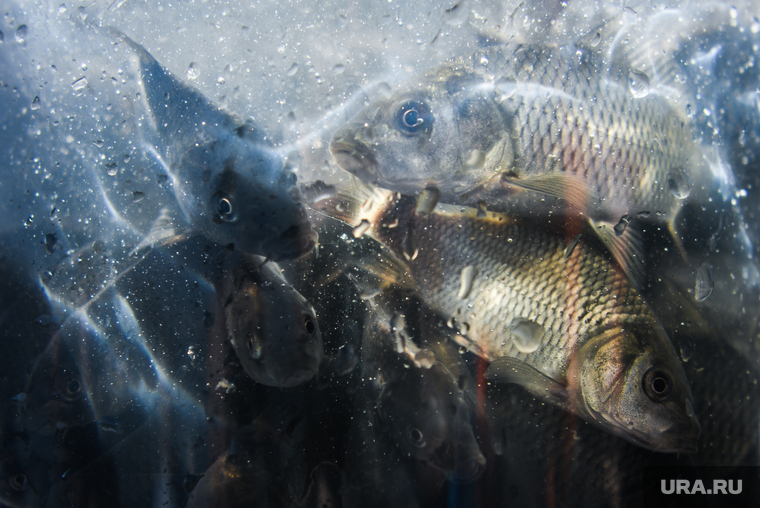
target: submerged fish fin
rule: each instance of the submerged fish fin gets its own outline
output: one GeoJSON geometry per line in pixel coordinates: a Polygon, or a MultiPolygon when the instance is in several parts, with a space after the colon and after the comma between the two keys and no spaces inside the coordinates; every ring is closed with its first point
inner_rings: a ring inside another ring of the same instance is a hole
{"type": "Polygon", "coordinates": [[[500,383],[508,383],[517,384],[528,390],[537,397],[554,402],[561,406],[568,400],[569,396],[566,386],[522,361],[508,356],[504,356],[493,360],[486,371],[486,379],[500,383]]]}
{"type": "Polygon", "coordinates": [[[178,225],[176,220],[170,211],[169,207],[165,207],[160,210],[158,218],[154,221],[148,233],[130,253],[130,256],[138,256],[144,249],[159,245],[164,246],[172,244],[185,239],[188,233],[186,229],[178,225]]]}
{"type": "Polygon", "coordinates": [[[416,286],[408,272],[406,264],[392,252],[386,248],[382,246],[382,252],[375,256],[362,258],[355,260],[353,264],[374,279],[374,283],[365,280],[363,284],[363,289],[369,289],[369,287],[374,287],[379,291],[383,290],[392,284],[407,289],[414,289],[416,286]]]}
{"type": "MultiPolygon", "coordinates": [[[[392,198],[393,192],[369,186],[359,181],[354,180],[354,185],[324,186],[328,189],[321,188],[322,184],[311,189],[301,189],[307,197],[307,203],[313,210],[346,223],[358,229],[365,223],[368,228],[363,228],[360,232],[371,231],[372,226],[383,211],[384,206],[392,198]]],[[[362,234],[354,235],[358,237],[362,234]]]]}
{"type": "Polygon", "coordinates": [[[642,288],[645,280],[645,258],[643,246],[643,240],[640,233],[634,225],[628,224],[622,232],[618,232],[620,227],[605,221],[595,221],[588,219],[598,237],[611,254],[623,271],[628,279],[636,289],[642,288]]]}
{"type": "Polygon", "coordinates": [[[509,176],[505,175],[501,177],[502,185],[516,187],[523,190],[532,191],[548,195],[562,200],[580,212],[584,212],[594,209],[598,200],[595,192],[586,179],[580,176],[562,172],[552,172],[546,174],[523,177],[509,176]]]}

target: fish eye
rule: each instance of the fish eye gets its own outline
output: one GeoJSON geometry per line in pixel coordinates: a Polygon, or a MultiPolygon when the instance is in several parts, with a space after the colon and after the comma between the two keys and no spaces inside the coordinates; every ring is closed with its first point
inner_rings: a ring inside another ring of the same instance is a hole
{"type": "Polygon", "coordinates": [[[306,314],[305,316],[304,314],[304,325],[306,330],[309,335],[313,335],[314,334],[316,330],[316,326],[313,320],[310,315],[306,314]]]}
{"type": "Polygon", "coordinates": [[[217,192],[212,198],[212,205],[214,209],[215,218],[221,221],[228,222],[232,222],[236,220],[236,211],[233,202],[233,198],[224,192],[217,192]]]}
{"type": "Polygon", "coordinates": [[[417,134],[423,131],[432,128],[433,116],[430,112],[426,104],[420,101],[411,100],[402,104],[399,108],[396,114],[396,123],[397,129],[406,134],[417,134]]]}
{"type": "Polygon", "coordinates": [[[17,473],[11,477],[9,482],[11,487],[15,490],[20,492],[26,489],[28,485],[28,479],[25,473],[17,473]]]}
{"type": "Polygon", "coordinates": [[[66,392],[68,396],[76,395],[80,392],[81,388],[81,383],[76,379],[70,379],[66,385],[66,392]]]}
{"type": "Polygon", "coordinates": [[[408,432],[408,438],[411,443],[416,447],[424,447],[425,443],[423,433],[417,428],[411,428],[408,432]]]}
{"type": "Polygon", "coordinates": [[[667,373],[653,369],[644,374],[644,389],[649,398],[656,402],[665,400],[669,395],[672,388],[672,381],[667,373]]]}

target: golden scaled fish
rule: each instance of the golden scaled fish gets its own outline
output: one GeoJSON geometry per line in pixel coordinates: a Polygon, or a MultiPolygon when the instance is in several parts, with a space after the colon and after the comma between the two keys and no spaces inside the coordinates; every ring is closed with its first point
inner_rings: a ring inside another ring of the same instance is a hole
{"type": "Polygon", "coordinates": [[[642,90],[647,77],[634,69],[613,76],[595,49],[576,45],[561,47],[509,43],[491,47],[451,60],[407,82],[389,95],[375,99],[332,135],[330,150],[338,165],[366,182],[400,193],[413,194],[433,187],[443,202],[473,206],[479,203],[497,212],[534,216],[551,214],[582,216],[598,226],[597,233],[618,259],[626,259],[625,249],[615,246],[613,227],[623,219],[620,229],[638,214],[671,224],[687,196],[704,183],[709,167],[685,118],[660,94],[642,90]]]}
{"type": "Polygon", "coordinates": [[[378,274],[415,289],[425,303],[458,330],[462,344],[491,363],[486,374],[491,380],[519,383],[537,397],[572,412],[593,423],[640,446],[667,452],[693,451],[700,433],[689,384],[672,344],[652,310],[620,270],[583,236],[568,239],[547,229],[551,226],[488,211],[481,219],[477,210],[443,204],[429,210],[418,210],[416,200],[386,191],[351,188],[312,206],[355,227],[354,235],[367,233],[387,248],[386,255],[360,262],[378,274]]]}

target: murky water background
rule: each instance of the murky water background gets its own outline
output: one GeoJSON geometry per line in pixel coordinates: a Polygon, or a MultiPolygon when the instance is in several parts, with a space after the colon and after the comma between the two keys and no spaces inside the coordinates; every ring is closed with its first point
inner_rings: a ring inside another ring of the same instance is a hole
{"type": "MultiPolygon", "coordinates": [[[[351,230],[314,213],[322,244],[319,253],[281,266],[289,282],[314,304],[325,344],[325,368],[315,380],[290,390],[257,385],[242,369],[229,342],[216,286],[224,250],[199,237],[134,253],[163,209],[177,210],[162,160],[148,147],[153,140],[134,56],[105,31],[115,26],[144,47],[172,73],[229,111],[254,119],[297,169],[299,181],[351,181],[333,162],[327,148],[331,133],[369,100],[422,71],[497,38],[567,45],[617,15],[654,19],[666,6],[592,2],[288,2],[140,2],[132,0],[36,3],[0,2],[0,450],[0,506],[206,506],[239,506],[251,500],[267,506],[638,506],[643,464],[756,464],[760,400],[757,391],[759,277],[752,255],[758,253],[760,117],[757,64],[760,8],[755,1],[732,7],[705,3],[668,5],[682,14],[684,31],[719,10],[727,24],[698,31],[679,48],[696,92],[689,112],[702,138],[716,146],[724,168],[724,196],[742,214],[749,242],[728,240],[714,224],[691,223],[693,230],[713,229],[725,255],[685,269],[670,257],[653,256],[658,273],[673,276],[647,293],[678,350],[697,400],[703,435],[711,436],[694,456],[656,454],[619,440],[508,385],[486,403],[484,388],[473,389],[473,429],[488,466],[474,483],[450,482],[440,471],[405,456],[382,427],[361,384],[358,363],[365,316],[360,293],[342,273],[347,252],[372,251],[368,238],[353,239],[351,230]],[[239,461],[229,461],[224,471],[208,469],[231,448],[239,461]],[[209,485],[229,485],[223,496],[209,485]]],[[[424,339],[438,324],[412,301],[406,320],[411,334],[424,339]]],[[[463,353],[461,369],[477,372],[479,361],[463,353]]],[[[632,76],[632,90],[645,94],[647,76],[632,76]]]]}

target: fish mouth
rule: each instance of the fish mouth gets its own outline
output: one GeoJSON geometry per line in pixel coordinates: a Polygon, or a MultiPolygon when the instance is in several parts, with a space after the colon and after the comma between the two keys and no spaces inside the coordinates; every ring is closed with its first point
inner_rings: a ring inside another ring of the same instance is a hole
{"type": "Polygon", "coordinates": [[[271,253],[271,259],[277,261],[290,260],[300,258],[312,251],[316,245],[318,238],[317,232],[313,230],[310,224],[307,226],[302,225],[300,226],[294,225],[289,228],[280,235],[281,236],[272,242],[274,244],[271,249],[267,248],[266,251],[271,253]]]}
{"type": "Polygon", "coordinates": [[[372,180],[378,177],[378,163],[368,147],[361,143],[353,143],[345,141],[342,137],[335,137],[331,140],[329,148],[333,157],[340,168],[357,176],[364,180],[372,180]]]}

